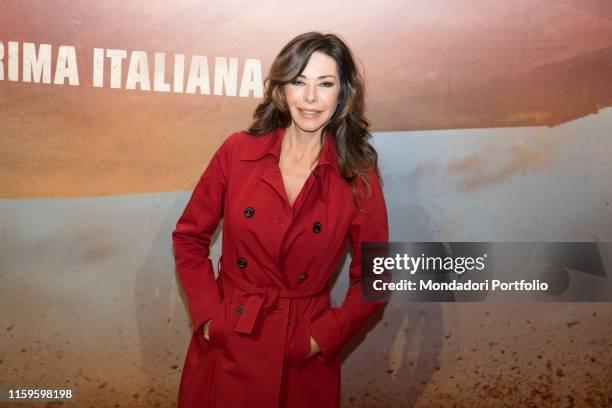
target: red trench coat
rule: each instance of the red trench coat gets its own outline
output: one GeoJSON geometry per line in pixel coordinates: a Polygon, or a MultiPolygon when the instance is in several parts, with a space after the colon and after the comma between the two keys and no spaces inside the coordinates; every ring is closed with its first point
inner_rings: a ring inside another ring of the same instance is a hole
{"type": "MultiPolygon", "coordinates": [[[[374,171],[369,173],[373,193],[360,204],[364,212],[359,212],[353,202],[351,186],[339,173],[332,137],[327,137],[316,167],[291,206],[288,201],[278,163],[285,129],[281,128],[264,136],[254,137],[242,132],[232,134],[217,151],[197,184],[172,235],[178,276],[187,297],[194,329],[184,365],[179,392],[179,408],[224,407],[274,408],[279,407],[340,407],[340,349],[382,303],[362,300],[360,277],[360,243],[388,241],[387,211],[382,190],[374,171]],[[349,272],[350,284],[342,306],[331,307],[329,281],[343,253],[347,238],[352,245],[353,254],[349,272]],[[215,278],[209,255],[209,244],[221,218],[224,218],[219,278],[215,278]],[[311,336],[316,340],[322,351],[308,359],[311,336]],[[209,342],[203,336],[201,325],[210,318],[209,342]]],[[[357,188],[365,190],[365,184],[359,183],[357,188]]]]}

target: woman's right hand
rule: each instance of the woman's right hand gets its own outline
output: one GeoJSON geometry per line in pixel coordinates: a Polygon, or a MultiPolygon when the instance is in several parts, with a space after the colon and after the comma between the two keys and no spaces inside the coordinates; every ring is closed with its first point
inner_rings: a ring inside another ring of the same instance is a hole
{"type": "Polygon", "coordinates": [[[208,326],[212,319],[209,319],[204,323],[202,327],[203,327],[203,332],[204,338],[208,341],[209,341],[208,326]]]}

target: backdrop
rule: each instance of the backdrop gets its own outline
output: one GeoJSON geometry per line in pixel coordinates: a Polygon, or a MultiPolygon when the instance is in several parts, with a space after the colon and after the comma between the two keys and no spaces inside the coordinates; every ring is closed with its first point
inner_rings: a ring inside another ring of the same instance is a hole
{"type": "MultiPolygon", "coordinates": [[[[453,0],[353,2],[195,1],[28,1],[5,1],[0,4],[0,198],[0,387],[73,388],[80,406],[175,406],[180,376],[191,330],[185,301],[174,268],[170,235],[195,183],[217,147],[231,132],[246,128],[263,92],[262,82],[276,53],[295,35],[312,29],[340,34],[353,50],[366,77],[367,109],[381,163],[393,241],[612,241],[612,80],[612,2],[594,0],[497,0],[453,0]]],[[[344,350],[342,406],[370,407],[491,406],[601,406],[612,403],[612,310],[608,303],[506,304],[428,303],[400,304],[392,299],[385,312],[375,316],[344,350]]],[[[348,254],[334,284],[334,302],[342,302],[347,286],[348,254]]],[[[213,265],[220,254],[220,234],[212,246],[213,265]]]]}

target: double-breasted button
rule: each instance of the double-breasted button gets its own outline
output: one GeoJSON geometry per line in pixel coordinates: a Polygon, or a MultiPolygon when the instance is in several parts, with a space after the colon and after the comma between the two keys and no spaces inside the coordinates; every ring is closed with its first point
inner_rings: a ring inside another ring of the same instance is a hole
{"type": "Polygon", "coordinates": [[[322,226],[321,222],[318,221],[314,223],[312,228],[315,233],[319,233],[321,231],[322,227],[322,226]]]}
{"type": "Polygon", "coordinates": [[[236,314],[239,315],[241,314],[244,308],[244,305],[243,304],[239,304],[236,310],[236,314]]]}
{"type": "Polygon", "coordinates": [[[255,212],[254,208],[251,207],[247,207],[244,211],[244,216],[248,218],[249,218],[253,216],[255,212]]]}
{"type": "Polygon", "coordinates": [[[237,266],[240,268],[245,268],[247,265],[247,260],[244,258],[241,257],[237,259],[237,266]]]}
{"type": "Polygon", "coordinates": [[[301,274],[300,274],[298,278],[298,279],[300,283],[304,281],[307,277],[309,275],[305,272],[301,274]]]}
{"type": "Polygon", "coordinates": [[[291,319],[288,320],[288,325],[292,324],[291,323],[291,319]]]}

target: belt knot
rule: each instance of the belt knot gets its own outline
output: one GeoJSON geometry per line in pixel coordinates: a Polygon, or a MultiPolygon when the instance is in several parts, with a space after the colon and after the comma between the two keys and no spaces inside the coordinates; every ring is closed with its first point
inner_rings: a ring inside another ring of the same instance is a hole
{"type": "Polygon", "coordinates": [[[247,299],[244,305],[240,305],[236,311],[239,315],[233,331],[250,335],[253,331],[254,326],[258,317],[262,311],[266,312],[275,308],[280,297],[292,299],[312,297],[327,290],[326,284],[320,287],[306,291],[294,291],[285,289],[278,287],[257,287],[238,276],[226,272],[222,266],[220,269],[220,278],[224,281],[248,293],[247,299]]]}

